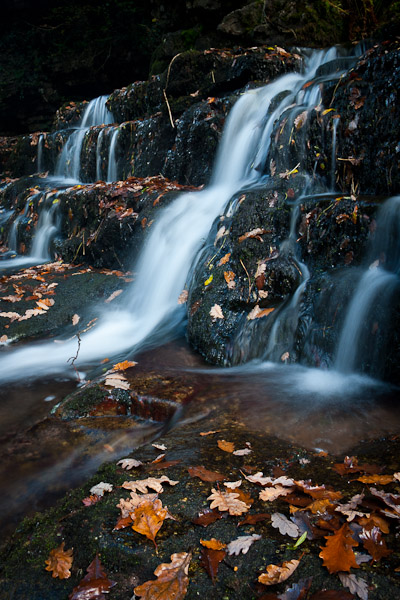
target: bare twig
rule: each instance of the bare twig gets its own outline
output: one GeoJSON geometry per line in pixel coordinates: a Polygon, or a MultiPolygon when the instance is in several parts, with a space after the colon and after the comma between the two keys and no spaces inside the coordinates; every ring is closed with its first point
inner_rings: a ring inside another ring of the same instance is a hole
{"type": "Polygon", "coordinates": [[[249,292],[248,301],[250,301],[251,295],[251,288],[250,277],[247,269],[242,260],[240,258],[240,262],[242,266],[246,273],[248,280],[249,292]]]}
{"type": "Polygon", "coordinates": [[[71,360],[71,365],[74,369],[77,376],[78,381],[82,380],[81,379],[78,371],[74,364],[77,359],[79,354],[81,341],[80,334],[78,333],[76,337],[77,337],[78,341],[78,346],[76,354],[74,357],[70,357],[67,362],[70,362],[71,360]]]}

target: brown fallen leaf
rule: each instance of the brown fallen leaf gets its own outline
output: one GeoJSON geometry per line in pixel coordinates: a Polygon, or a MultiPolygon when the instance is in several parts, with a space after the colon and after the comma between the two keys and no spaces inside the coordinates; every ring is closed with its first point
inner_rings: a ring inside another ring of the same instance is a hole
{"type": "Polygon", "coordinates": [[[224,451],[229,453],[233,453],[235,448],[233,443],[232,442],[228,442],[225,440],[217,440],[217,444],[220,449],[224,451]]]}
{"type": "Polygon", "coordinates": [[[196,466],[194,467],[188,467],[188,471],[191,477],[199,477],[203,481],[209,482],[222,481],[226,479],[226,477],[220,473],[207,470],[204,466],[196,466]]]}
{"type": "Polygon", "coordinates": [[[79,584],[73,590],[69,596],[69,600],[89,600],[97,598],[99,600],[105,599],[103,593],[107,593],[117,583],[108,579],[97,554],[95,558],[87,569],[87,574],[79,584]]]}
{"type": "Polygon", "coordinates": [[[212,540],[206,540],[200,539],[200,541],[201,545],[207,548],[214,550],[221,550],[226,548],[227,546],[226,544],[214,538],[210,539],[212,540]]]}
{"type": "Polygon", "coordinates": [[[274,585],[282,582],[288,579],[297,568],[300,562],[299,560],[292,560],[290,561],[285,561],[280,565],[275,565],[271,564],[267,566],[267,572],[261,574],[258,578],[259,582],[265,585],[274,585]]]}
{"type": "Polygon", "coordinates": [[[46,565],[48,565],[44,568],[48,571],[52,571],[52,577],[55,578],[65,579],[69,578],[71,574],[70,570],[72,565],[73,559],[73,549],[65,550],[64,549],[65,542],[63,541],[59,547],[50,551],[49,557],[45,561],[46,565]]]}
{"type": "Polygon", "coordinates": [[[261,236],[266,233],[270,233],[270,231],[262,228],[256,228],[242,235],[238,238],[239,243],[241,243],[247,239],[252,238],[256,238],[260,241],[263,242],[263,240],[261,236]]]}
{"type": "Polygon", "coordinates": [[[382,533],[378,527],[374,527],[369,530],[363,530],[359,536],[363,543],[365,549],[372,557],[375,562],[379,561],[382,558],[392,553],[393,551],[387,548],[385,540],[382,537],[382,533]]]}
{"type": "Polygon", "coordinates": [[[108,303],[109,303],[112,301],[122,293],[123,291],[124,290],[120,289],[115,291],[103,302],[108,303]]]}
{"type": "Polygon", "coordinates": [[[200,526],[206,527],[210,524],[224,517],[224,515],[217,510],[207,508],[200,512],[198,516],[191,521],[195,524],[200,526]]]}
{"type": "Polygon", "coordinates": [[[239,500],[239,493],[235,492],[228,493],[222,492],[212,489],[212,493],[207,499],[212,501],[210,508],[217,508],[221,511],[228,511],[230,515],[240,515],[243,513],[248,511],[249,507],[245,502],[239,500]]]}
{"type": "Polygon", "coordinates": [[[155,569],[154,573],[158,579],[148,581],[134,588],[135,595],[145,600],[177,600],[181,600],[185,597],[189,583],[188,570],[192,554],[183,552],[177,553],[171,555],[171,563],[162,563],[155,569]]]}
{"type": "Polygon", "coordinates": [[[86,506],[90,506],[97,503],[97,502],[101,500],[102,496],[100,496],[96,494],[91,494],[91,495],[82,499],[82,503],[86,506]]]}
{"type": "Polygon", "coordinates": [[[246,515],[244,519],[238,523],[238,526],[250,524],[253,525],[258,523],[258,522],[270,519],[271,515],[268,513],[257,513],[255,514],[250,514],[246,515]]]}
{"type": "Polygon", "coordinates": [[[351,568],[359,568],[352,547],[358,546],[358,542],[353,539],[351,530],[348,524],[346,522],[337,532],[329,536],[324,536],[327,541],[326,546],[322,550],[319,555],[323,560],[323,565],[326,566],[330,573],[334,573],[342,571],[350,571],[351,568]]]}
{"type": "Polygon", "coordinates": [[[212,435],[216,433],[218,433],[221,431],[219,430],[209,430],[211,431],[204,432],[200,432],[200,434],[199,435],[203,437],[205,436],[212,435]]]}
{"type": "Polygon", "coordinates": [[[134,510],[132,518],[133,523],[131,528],[135,531],[145,536],[153,542],[157,549],[155,538],[165,519],[168,513],[167,509],[162,507],[162,502],[158,498],[153,502],[145,502],[141,504],[134,510]]]}
{"type": "Polygon", "coordinates": [[[206,547],[202,549],[200,557],[200,564],[206,571],[214,583],[217,576],[219,565],[226,555],[226,550],[222,549],[219,550],[215,549],[211,549],[206,547]]]}
{"type": "Polygon", "coordinates": [[[217,265],[217,266],[221,266],[225,264],[229,261],[231,254],[232,253],[227,253],[221,258],[217,265]]]}
{"type": "Polygon", "coordinates": [[[224,278],[226,282],[229,289],[233,289],[234,288],[236,284],[234,280],[235,278],[235,273],[231,271],[224,271],[224,278]]]}
{"type": "Polygon", "coordinates": [[[357,478],[357,481],[359,481],[363,483],[372,484],[386,485],[392,482],[393,482],[393,476],[389,475],[366,475],[361,477],[357,478]]]}
{"type": "Polygon", "coordinates": [[[187,302],[188,296],[188,290],[183,290],[180,294],[178,298],[178,304],[184,304],[187,302]]]}

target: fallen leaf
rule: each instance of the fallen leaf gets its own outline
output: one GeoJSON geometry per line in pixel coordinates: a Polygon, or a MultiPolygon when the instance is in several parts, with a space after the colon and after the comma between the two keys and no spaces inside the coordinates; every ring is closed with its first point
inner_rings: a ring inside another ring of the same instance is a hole
{"type": "Polygon", "coordinates": [[[293,573],[297,568],[300,562],[299,560],[293,560],[289,561],[285,561],[280,565],[275,565],[271,564],[267,566],[267,572],[261,574],[258,578],[259,582],[265,585],[274,585],[282,582],[288,579],[293,573]]]}
{"type": "Polygon", "coordinates": [[[322,550],[319,555],[323,560],[323,565],[326,566],[330,573],[335,573],[341,571],[350,571],[350,568],[359,568],[352,547],[358,546],[358,542],[353,539],[351,530],[348,524],[346,522],[337,532],[329,536],[324,536],[327,541],[326,545],[322,550]]]}
{"type": "Polygon", "coordinates": [[[165,453],[161,453],[163,454],[159,454],[152,462],[151,460],[151,464],[156,463],[162,462],[166,455],[165,453]]]}
{"type": "Polygon", "coordinates": [[[203,437],[205,436],[212,435],[216,433],[218,433],[221,431],[219,430],[213,430],[205,432],[200,432],[200,434],[199,435],[203,437]]]}
{"type": "Polygon", "coordinates": [[[185,597],[189,583],[188,570],[192,555],[191,553],[180,552],[180,553],[171,554],[171,563],[162,563],[155,569],[154,573],[158,579],[148,581],[134,588],[135,595],[146,600],[181,600],[185,597]]]}
{"type": "Polygon", "coordinates": [[[188,467],[188,471],[191,477],[199,477],[203,481],[211,482],[224,480],[226,477],[220,473],[207,470],[204,466],[197,466],[193,467],[188,467]]]}
{"type": "Polygon", "coordinates": [[[100,482],[94,486],[90,489],[90,493],[99,496],[103,496],[105,492],[111,492],[113,488],[113,485],[106,482],[100,482]]]}
{"type": "Polygon", "coordinates": [[[393,482],[393,476],[389,475],[366,475],[356,479],[359,481],[363,483],[371,484],[375,484],[386,485],[392,482],[393,482]]]}
{"type": "Polygon", "coordinates": [[[221,550],[226,548],[227,546],[226,544],[214,538],[210,539],[212,540],[204,540],[200,539],[200,541],[201,545],[207,548],[214,550],[221,550]]]}
{"type": "Polygon", "coordinates": [[[192,521],[194,524],[199,525],[206,527],[210,524],[224,517],[224,515],[217,510],[213,509],[212,510],[207,508],[200,512],[198,516],[194,519],[192,521]]]}
{"type": "Polygon", "coordinates": [[[234,445],[232,442],[228,442],[224,440],[218,440],[217,443],[218,447],[222,450],[229,453],[233,453],[234,451],[234,445]]]}
{"type": "Polygon", "coordinates": [[[0,343],[5,344],[8,340],[8,336],[6,335],[2,335],[0,338],[0,343]]]}
{"type": "Polygon", "coordinates": [[[212,282],[213,278],[213,274],[211,274],[209,278],[204,282],[204,286],[207,286],[212,282]]]}
{"type": "Polygon", "coordinates": [[[243,448],[245,449],[240,449],[233,451],[233,454],[237,456],[244,456],[249,454],[250,452],[251,454],[251,449],[249,448],[243,448]]]}
{"type": "Polygon", "coordinates": [[[265,501],[272,501],[276,500],[279,496],[286,496],[292,492],[292,488],[286,488],[279,485],[275,487],[267,487],[262,490],[259,494],[259,499],[265,501]]]}
{"type": "Polygon", "coordinates": [[[352,594],[356,594],[361,600],[368,600],[368,584],[365,580],[360,577],[357,577],[353,574],[339,573],[338,576],[343,586],[348,588],[352,594]]]}
{"type": "Polygon", "coordinates": [[[274,311],[274,308],[271,308],[261,309],[257,303],[247,316],[248,321],[249,320],[253,320],[257,318],[261,318],[265,316],[267,316],[272,312],[274,311]]]}
{"type": "Polygon", "coordinates": [[[378,527],[374,527],[368,530],[363,529],[359,536],[363,543],[365,550],[367,550],[372,557],[374,561],[378,561],[382,558],[392,553],[392,550],[388,549],[385,541],[382,537],[382,533],[378,527]]]}
{"type": "MultiPolygon", "coordinates": [[[[302,128],[305,123],[306,123],[308,116],[308,111],[306,110],[302,112],[294,119],[294,126],[298,129],[302,128]]],[[[334,109],[329,109],[332,110],[334,109]]]]}
{"type": "Polygon", "coordinates": [[[137,362],[126,360],[125,361],[115,364],[112,368],[113,371],[123,371],[128,369],[129,368],[137,365],[137,362]]]}
{"type": "Polygon", "coordinates": [[[87,574],[79,584],[73,590],[69,596],[69,600],[94,600],[96,599],[101,600],[105,599],[103,593],[107,593],[117,583],[108,579],[97,554],[95,558],[87,569],[87,574]]]}
{"type": "Polygon", "coordinates": [[[381,516],[376,514],[373,514],[369,516],[364,516],[359,519],[358,522],[365,530],[370,530],[374,527],[378,527],[383,533],[388,534],[389,532],[389,525],[387,521],[381,516]]]}
{"type": "Polygon", "coordinates": [[[184,304],[187,302],[188,296],[188,290],[183,290],[180,294],[178,298],[178,304],[184,304]]]}
{"type": "Polygon", "coordinates": [[[80,316],[78,314],[74,314],[72,318],[72,323],[74,326],[78,324],[80,319],[80,316]]]}
{"type": "Polygon", "coordinates": [[[164,475],[159,478],[155,478],[151,477],[143,480],[129,481],[125,481],[122,485],[123,488],[136,492],[138,491],[142,493],[148,493],[148,488],[152,489],[158,493],[163,493],[163,488],[162,483],[167,483],[173,486],[177,485],[180,481],[174,481],[170,480],[167,476],[164,475]]]}
{"type": "Polygon", "coordinates": [[[144,494],[140,495],[135,492],[130,492],[130,499],[125,499],[121,498],[117,506],[121,511],[121,517],[128,517],[140,504],[147,502],[154,502],[158,497],[156,493],[150,494],[144,494]]]}
{"type": "Polygon", "coordinates": [[[262,536],[257,534],[252,534],[254,535],[241,536],[230,542],[227,547],[229,555],[238,555],[241,553],[246,554],[253,543],[258,540],[262,538],[262,536]]]}
{"type": "Polygon", "coordinates": [[[263,241],[261,237],[261,235],[266,234],[264,233],[269,233],[269,231],[262,228],[256,228],[242,235],[238,238],[239,243],[241,243],[247,239],[252,238],[256,238],[260,240],[261,242],[263,241]]]}
{"type": "Polygon", "coordinates": [[[217,575],[220,562],[225,558],[226,554],[226,550],[218,550],[206,548],[203,548],[200,556],[201,560],[200,562],[203,567],[206,571],[214,583],[217,575]]]}
{"type": "Polygon", "coordinates": [[[121,465],[123,469],[129,470],[133,468],[137,468],[144,464],[142,462],[135,459],[125,458],[127,459],[122,459],[116,463],[118,464],[116,465],[121,465]]]}
{"type": "Polygon", "coordinates": [[[162,451],[166,451],[168,447],[163,444],[159,444],[153,443],[152,446],[157,449],[162,451]]]}
{"type": "Polygon", "coordinates": [[[210,310],[209,313],[213,320],[214,321],[217,319],[224,319],[224,316],[221,308],[218,304],[214,304],[210,310]]]}
{"type": "Polygon", "coordinates": [[[279,529],[280,533],[283,535],[287,535],[293,538],[299,537],[300,531],[297,525],[291,521],[284,515],[281,513],[273,513],[271,516],[271,525],[275,528],[279,529]]]}
{"type": "Polygon", "coordinates": [[[228,488],[229,489],[235,489],[241,486],[242,482],[242,480],[237,480],[239,481],[231,482],[224,482],[224,486],[228,488]]]}
{"type": "Polygon", "coordinates": [[[126,390],[130,389],[130,385],[126,378],[122,374],[118,373],[114,373],[107,376],[106,377],[104,384],[107,386],[113,387],[118,389],[122,389],[126,390]]]}
{"type": "Polygon", "coordinates": [[[270,519],[271,515],[268,513],[258,513],[254,514],[250,514],[246,515],[244,519],[237,524],[240,526],[249,524],[253,525],[265,520],[270,519]]]}
{"type": "Polygon", "coordinates": [[[103,302],[108,303],[109,303],[112,301],[122,293],[123,291],[124,290],[120,289],[115,291],[103,302]]]}
{"type": "Polygon", "coordinates": [[[65,550],[64,549],[65,542],[63,541],[59,547],[50,551],[49,557],[45,561],[46,565],[48,565],[44,568],[48,571],[52,571],[52,577],[55,578],[65,579],[69,578],[71,574],[70,570],[72,565],[73,559],[73,549],[65,550]]]}
{"type": "Polygon", "coordinates": [[[168,513],[167,509],[162,507],[162,502],[158,498],[152,502],[143,502],[136,508],[131,516],[133,522],[132,529],[140,534],[144,535],[154,543],[155,547],[157,547],[155,540],[155,538],[165,519],[168,513]]]}
{"type": "Polygon", "coordinates": [[[236,285],[234,280],[235,278],[235,273],[231,271],[224,271],[224,278],[226,282],[229,289],[233,289],[235,286],[236,285]]]}
{"type": "Polygon", "coordinates": [[[221,266],[225,264],[229,261],[231,254],[232,253],[227,253],[221,258],[217,265],[217,266],[221,266]]]}
{"type": "Polygon", "coordinates": [[[86,506],[90,506],[94,504],[95,504],[101,500],[102,496],[98,496],[97,494],[91,494],[91,495],[87,497],[82,499],[82,503],[86,506]]]}
{"type": "Polygon", "coordinates": [[[212,489],[212,493],[207,499],[212,501],[209,508],[217,508],[221,511],[228,511],[230,515],[240,515],[243,513],[248,511],[249,507],[246,503],[238,499],[239,495],[237,492],[229,493],[222,492],[212,489]]]}

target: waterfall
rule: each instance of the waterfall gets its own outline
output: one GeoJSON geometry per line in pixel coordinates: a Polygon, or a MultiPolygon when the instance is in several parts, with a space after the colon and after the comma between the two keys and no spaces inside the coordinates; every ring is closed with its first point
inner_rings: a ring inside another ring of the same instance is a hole
{"type": "Polygon", "coordinates": [[[117,163],[115,154],[116,152],[116,147],[118,136],[120,131],[117,126],[112,132],[109,147],[108,163],[107,178],[107,182],[117,181],[118,177],[117,176],[117,163]]]}
{"type": "Polygon", "coordinates": [[[44,138],[43,134],[40,134],[38,139],[37,150],[37,172],[39,173],[43,171],[43,148],[44,138]]]}
{"type": "MultiPolygon", "coordinates": [[[[159,215],[151,230],[135,268],[137,275],[135,280],[125,292],[118,311],[109,311],[93,329],[82,336],[79,352],[79,364],[86,364],[117,353],[135,352],[149,344],[162,341],[174,335],[184,320],[184,309],[178,305],[178,297],[188,280],[191,268],[216,218],[222,213],[232,197],[241,190],[261,183],[267,176],[261,174],[269,156],[271,136],[275,122],[285,111],[290,113],[295,102],[302,104],[292,115],[320,101],[319,83],[311,84],[320,65],[336,57],[336,50],[314,51],[306,61],[306,72],[286,74],[262,88],[252,90],[240,96],[227,118],[210,185],[201,191],[182,194],[159,215]],[[307,89],[302,89],[307,82],[307,89]]],[[[62,344],[45,343],[15,351],[4,352],[0,357],[1,379],[10,380],[21,377],[19,365],[23,364],[25,377],[59,372],[67,369],[68,358],[76,353],[76,339],[62,344]]],[[[86,126],[98,109],[98,104],[89,103],[80,128],[71,136],[63,150],[58,169],[65,174],[78,174],[81,148],[86,126]]],[[[303,290],[300,285],[293,301],[297,302],[303,290]]],[[[308,274],[304,269],[303,285],[308,274]]]]}
{"type": "Polygon", "coordinates": [[[66,178],[70,178],[76,181],[80,181],[81,161],[81,155],[84,139],[90,128],[96,125],[109,124],[113,123],[113,116],[106,106],[107,96],[101,96],[90,101],[87,106],[84,112],[81,123],[78,128],[74,130],[67,140],[58,159],[56,170],[56,175],[66,178]]]}
{"type": "Polygon", "coordinates": [[[103,128],[100,132],[97,139],[96,150],[96,181],[98,181],[102,180],[102,158],[101,154],[105,129],[103,128]]]}
{"type": "Polygon", "coordinates": [[[375,375],[379,375],[379,358],[383,358],[378,343],[374,338],[378,328],[383,329],[387,328],[391,301],[394,293],[400,289],[400,195],[386,201],[378,215],[375,237],[372,242],[368,257],[369,266],[359,281],[349,305],[340,336],[336,356],[335,367],[338,372],[349,373],[359,369],[363,362],[369,363],[369,371],[375,375]],[[370,322],[377,314],[379,321],[370,322]]]}

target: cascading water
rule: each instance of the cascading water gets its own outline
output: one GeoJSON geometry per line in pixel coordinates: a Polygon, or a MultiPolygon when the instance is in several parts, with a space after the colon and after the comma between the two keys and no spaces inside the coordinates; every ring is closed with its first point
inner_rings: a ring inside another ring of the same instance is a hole
{"type": "Polygon", "coordinates": [[[117,126],[112,132],[109,147],[108,163],[107,178],[107,182],[112,182],[118,179],[117,169],[116,152],[116,148],[118,136],[120,131],[117,126]]]}
{"type": "Polygon", "coordinates": [[[399,294],[400,286],[400,195],[390,199],[384,204],[379,213],[377,221],[377,227],[368,257],[368,267],[358,283],[348,308],[338,345],[335,363],[336,370],[343,373],[349,373],[362,370],[363,362],[371,374],[379,377],[382,366],[382,359],[387,354],[383,351],[382,344],[386,338],[385,331],[389,327],[391,301],[395,293],[399,294]]]}

